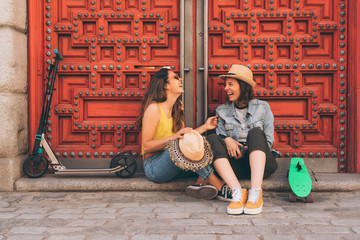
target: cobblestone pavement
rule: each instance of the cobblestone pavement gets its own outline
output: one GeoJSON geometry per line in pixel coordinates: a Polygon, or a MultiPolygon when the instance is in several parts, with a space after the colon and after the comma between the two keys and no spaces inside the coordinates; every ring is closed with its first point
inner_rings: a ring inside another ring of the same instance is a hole
{"type": "Polygon", "coordinates": [[[351,240],[360,239],[360,192],[334,193],[315,193],[316,203],[297,202],[292,204],[287,201],[287,193],[264,192],[265,201],[263,214],[253,216],[248,215],[230,216],[225,213],[227,203],[217,200],[208,201],[195,199],[187,196],[182,192],[66,192],[62,193],[0,192],[0,240],[26,239],[73,240],[86,240],[125,239],[134,240],[151,239],[162,240],[169,239],[173,240],[198,239],[204,240],[253,239],[284,239],[288,240],[295,239],[323,239],[329,240],[338,239],[351,240]]]}

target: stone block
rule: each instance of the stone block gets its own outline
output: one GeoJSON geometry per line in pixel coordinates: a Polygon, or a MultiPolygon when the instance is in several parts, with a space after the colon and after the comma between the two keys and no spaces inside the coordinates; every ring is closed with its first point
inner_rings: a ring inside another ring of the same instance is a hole
{"type": "Polygon", "coordinates": [[[0,93],[27,93],[27,38],[25,34],[14,29],[9,27],[2,27],[0,30],[0,51],[2,55],[0,59],[0,93]]]}
{"type": "Polygon", "coordinates": [[[25,155],[24,155],[13,158],[0,158],[0,191],[13,191],[14,189],[14,185],[15,181],[21,177],[22,173],[22,164],[26,157],[25,155]]]}
{"type": "Polygon", "coordinates": [[[0,158],[6,158],[15,157],[19,155],[27,153],[28,149],[28,121],[27,98],[25,94],[0,93],[0,121],[1,125],[0,132],[0,158]]]}
{"type": "Polygon", "coordinates": [[[0,16],[0,24],[4,26],[12,26],[16,28],[23,29],[23,31],[26,27],[27,17],[27,0],[3,0],[5,1],[1,1],[0,16]]]}

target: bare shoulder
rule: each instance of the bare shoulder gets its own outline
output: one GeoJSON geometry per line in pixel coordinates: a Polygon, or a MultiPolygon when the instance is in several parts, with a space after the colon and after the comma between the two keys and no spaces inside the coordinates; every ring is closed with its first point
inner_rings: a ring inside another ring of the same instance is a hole
{"type": "Polygon", "coordinates": [[[157,118],[160,119],[160,113],[161,115],[160,109],[157,103],[151,103],[145,110],[144,114],[144,118],[157,119],[157,118]]]}

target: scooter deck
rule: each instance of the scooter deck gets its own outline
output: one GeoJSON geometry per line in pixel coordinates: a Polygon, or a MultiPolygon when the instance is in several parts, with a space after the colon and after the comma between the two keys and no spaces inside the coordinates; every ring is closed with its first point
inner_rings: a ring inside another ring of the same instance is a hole
{"type": "Polygon", "coordinates": [[[296,196],[304,198],[308,196],[310,194],[312,187],[312,183],[310,175],[306,167],[302,158],[292,158],[290,164],[288,179],[290,186],[291,189],[296,196]]]}

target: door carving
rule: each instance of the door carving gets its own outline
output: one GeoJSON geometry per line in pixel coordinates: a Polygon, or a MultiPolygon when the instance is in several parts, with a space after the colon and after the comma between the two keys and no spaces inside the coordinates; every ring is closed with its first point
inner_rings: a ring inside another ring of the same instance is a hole
{"type": "Polygon", "coordinates": [[[216,76],[227,72],[233,63],[246,65],[252,69],[257,85],[254,90],[257,98],[266,100],[270,105],[275,117],[275,139],[276,149],[282,153],[282,157],[325,158],[337,158],[339,162],[339,171],[345,171],[346,167],[347,111],[346,97],[347,91],[346,60],[346,47],[347,31],[346,27],[347,1],[333,0],[307,0],[303,1],[275,0],[266,1],[262,0],[227,1],[209,0],[209,73],[208,92],[209,110],[212,114],[217,106],[225,102],[225,93],[222,89],[223,81],[216,76]]]}

